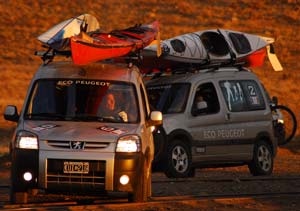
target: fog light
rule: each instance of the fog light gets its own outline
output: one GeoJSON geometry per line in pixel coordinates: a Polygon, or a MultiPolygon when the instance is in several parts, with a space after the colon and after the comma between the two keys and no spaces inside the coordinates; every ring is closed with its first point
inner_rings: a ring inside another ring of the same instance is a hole
{"type": "Polygon", "coordinates": [[[126,175],[122,175],[120,178],[120,183],[123,185],[125,185],[129,183],[129,177],[126,175]]]}
{"type": "Polygon", "coordinates": [[[156,128],[155,126],[151,126],[150,128],[152,133],[156,128]]]}
{"type": "Polygon", "coordinates": [[[31,181],[32,179],[32,174],[29,172],[25,172],[27,173],[24,173],[23,177],[25,181],[31,181]]]}

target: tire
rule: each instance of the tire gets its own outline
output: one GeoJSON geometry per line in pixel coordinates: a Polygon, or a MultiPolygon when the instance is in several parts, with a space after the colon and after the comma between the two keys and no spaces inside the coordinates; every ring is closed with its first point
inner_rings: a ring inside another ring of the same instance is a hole
{"type": "Polygon", "coordinates": [[[182,141],[181,141],[177,139],[170,143],[167,149],[167,153],[166,168],[165,173],[167,177],[172,178],[181,178],[188,177],[194,175],[190,172],[192,171],[191,164],[192,161],[191,156],[191,151],[189,147],[182,141]]]}
{"type": "Polygon", "coordinates": [[[128,194],[128,201],[131,202],[146,202],[151,195],[151,162],[147,161],[150,159],[146,159],[144,158],[142,162],[143,162],[142,171],[141,175],[137,177],[138,181],[135,189],[134,192],[128,194]]]}
{"type": "Polygon", "coordinates": [[[15,192],[11,190],[10,195],[10,202],[13,204],[27,204],[28,202],[28,193],[26,192],[15,192]]]}
{"type": "Polygon", "coordinates": [[[259,141],[254,147],[253,158],[251,162],[248,165],[250,173],[254,176],[270,175],[271,174],[273,170],[273,166],[274,158],[270,145],[264,141],[259,141]]]}
{"type": "Polygon", "coordinates": [[[154,132],[153,130],[154,149],[154,158],[152,164],[152,171],[155,172],[163,172],[165,168],[166,164],[165,163],[166,145],[167,147],[166,140],[166,134],[162,126],[158,126],[158,128],[157,126],[154,132]]]}
{"type": "Polygon", "coordinates": [[[286,106],[282,105],[277,105],[272,107],[272,110],[275,112],[279,110],[282,114],[283,113],[284,120],[284,124],[276,122],[275,123],[274,127],[276,136],[278,137],[278,145],[280,146],[284,145],[288,143],[292,140],[296,133],[297,127],[297,122],[295,114],[286,106]]]}
{"type": "Polygon", "coordinates": [[[153,163],[158,163],[163,160],[164,152],[165,152],[166,142],[166,134],[162,126],[158,126],[158,128],[157,126],[154,132],[153,130],[154,148],[154,158],[153,163]]]}
{"type": "Polygon", "coordinates": [[[11,179],[10,195],[10,202],[13,204],[27,204],[28,202],[28,192],[24,187],[20,187],[19,183],[20,184],[21,183],[18,179],[16,175],[16,167],[14,164],[14,160],[11,160],[12,164],[11,169],[11,179]]]}

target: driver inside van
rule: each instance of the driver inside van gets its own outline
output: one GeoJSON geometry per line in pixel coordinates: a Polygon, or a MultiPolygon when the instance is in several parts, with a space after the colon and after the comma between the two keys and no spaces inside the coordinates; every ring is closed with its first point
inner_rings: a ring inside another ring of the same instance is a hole
{"type": "Polygon", "coordinates": [[[112,93],[108,93],[103,99],[101,104],[98,110],[97,114],[98,116],[111,118],[117,120],[121,120],[124,122],[128,122],[128,120],[127,113],[124,111],[120,111],[117,106],[116,103],[116,98],[114,94],[112,93]]]}

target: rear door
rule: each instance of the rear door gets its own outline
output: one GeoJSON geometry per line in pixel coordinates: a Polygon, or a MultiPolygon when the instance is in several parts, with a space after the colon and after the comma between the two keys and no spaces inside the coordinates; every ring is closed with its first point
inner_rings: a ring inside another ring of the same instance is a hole
{"type": "Polygon", "coordinates": [[[269,131],[270,125],[271,124],[270,117],[271,113],[268,109],[259,84],[255,79],[246,79],[244,80],[228,78],[229,79],[219,80],[219,86],[223,100],[226,104],[226,111],[225,115],[226,119],[226,123],[225,130],[220,132],[222,137],[228,138],[226,146],[230,151],[231,158],[235,160],[248,160],[252,159],[252,155],[255,138],[261,132],[269,131]]]}

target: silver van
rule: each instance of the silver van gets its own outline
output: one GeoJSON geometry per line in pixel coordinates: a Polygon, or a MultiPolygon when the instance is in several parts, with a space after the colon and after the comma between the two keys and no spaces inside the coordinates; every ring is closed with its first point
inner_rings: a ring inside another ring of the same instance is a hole
{"type": "Polygon", "coordinates": [[[272,113],[267,96],[258,78],[250,71],[244,68],[231,67],[205,69],[198,71],[173,74],[165,74],[155,79],[148,80],[146,84],[150,103],[153,109],[163,112],[164,125],[156,128],[154,132],[155,150],[154,168],[165,172],[168,177],[184,177],[193,176],[196,167],[214,167],[240,165],[248,165],[250,172],[254,175],[268,175],[272,173],[273,163],[277,148],[277,139],[274,135],[272,113]]]}
{"type": "Polygon", "coordinates": [[[152,131],[154,126],[162,124],[162,114],[158,111],[150,111],[147,95],[139,70],[134,66],[113,64],[97,63],[84,66],[76,66],[67,61],[56,61],[40,67],[32,79],[21,113],[18,114],[16,106],[8,105],[4,115],[6,120],[18,122],[10,148],[12,159],[11,184],[11,201],[17,203],[27,203],[33,193],[62,193],[82,194],[91,192],[94,194],[113,191],[128,192],[129,201],[145,201],[151,194],[151,167],[154,151],[152,131]],[[103,105],[105,100],[109,94],[114,94],[115,117],[112,113],[105,115],[103,105]]]}

